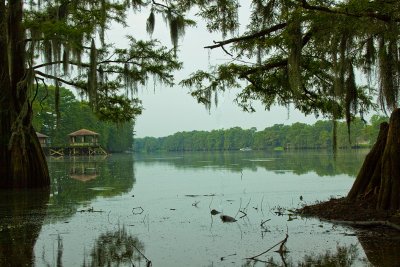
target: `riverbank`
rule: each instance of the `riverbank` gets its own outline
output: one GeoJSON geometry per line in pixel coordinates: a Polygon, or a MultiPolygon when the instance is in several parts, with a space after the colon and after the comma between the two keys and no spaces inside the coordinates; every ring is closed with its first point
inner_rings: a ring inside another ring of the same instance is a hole
{"type": "Polygon", "coordinates": [[[372,206],[370,201],[361,201],[357,202],[349,201],[345,198],[340,198],[338,199],[332,199],[303,207],[298,212],[303,216],[312,217],[316,217],[322,220],[334,223],[350,225],[358,227],[389,227],[396,230],[400,236],[400,211],[391,211],[377,210],[372,206]]]}

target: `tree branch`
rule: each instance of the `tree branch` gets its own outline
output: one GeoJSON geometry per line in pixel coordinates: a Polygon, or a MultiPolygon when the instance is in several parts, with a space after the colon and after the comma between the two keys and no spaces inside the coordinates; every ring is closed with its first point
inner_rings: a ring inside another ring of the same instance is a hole
{"type": "Polygon", "coordinates": [[[282,23],[273,26],[269,28],[265,29],[253,34],[230,39],[222,41],[214,41],[215,45],[212,45],[204,47],[205,48],[212,49],[216,48],[221,47],[224,45],[229,44],[235,42],[253,39],[255,38],[262,37],[273,32],[284,28],[285,26],[286,28],[287,23],[282,23]]]}
{"type": "MultiPolygon", "coordinates": [[[[32,69],[38,69],[44,67],[53,65],[62,64],[65,62],[63,61],[53,61],[51,62],[43,63],[32,67],[32,69]]],[[[79,63],[71,61],[69,61],[68,64],[85,67],[89,67],[89,65],[84,63],[79,63]]]]}
{"type": "MultiPolygon", "coordinates": [[[[260,71],[264,71],[276,68],[284,67],[287,66],[288,62],[288,59],[286,58],[283,59],[278,61],[272,62],[253,68],[250,69],[240,75],[241,78],[245,78],[246,76],[260,71]]],[[[309,30],[304,36],[302,40],[302,47],[304,47],[311,39],[313,30],[309,30]]]]}
{"type": "Polygon", "coordinates": [[[41,72],[36,70],[35,73],[36,74],[41,76],[45,78],[55,80],[63,83],[69,85],[79,88],[83,90],[86,90],[86,88],[76,83],[69,81],[63,79],[52,75],[41,72]]]}
{"type": "Polygon", "coordinates": [[[305,9],[310,10],[319,11],[332,14],[344,15],[358,18],[367,17],[377,19],[386,22],[400,22],[400,19],[394,19],[388,15],[384,15],[373,12],[361,13],[358,14],[345,12],[340,10],[334,10],[327,7],[319,6],[315,6],[308,4],[306,0],[299,0],[297,1],[301,1],[301,6],[305,9]]]}

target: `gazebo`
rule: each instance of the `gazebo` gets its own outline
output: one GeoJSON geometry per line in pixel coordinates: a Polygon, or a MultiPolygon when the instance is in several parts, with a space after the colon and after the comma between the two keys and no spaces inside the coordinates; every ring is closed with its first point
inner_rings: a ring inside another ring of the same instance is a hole
{"type": "Polygon", "coordinates": [[[98,145],[98,138],[99,134],[95,132],[85,129],[81,129],[72,133],[68,134],[70,141],[70,146],[87,146],[98,145]]]}
{"type": "Polygon", "coordinates": [[[36,134],[39,140],[41,147],[46,147],[48,144],[48,140],[49,136],[42,134],[38,132],[36,132],[36,134]]]}
{"type": "Polygon", "coordinates": [[[68,134],[69,138],[69,142],[68,153],[71,155],[107,155],[107,152],[103,149],[98,141],[99,134],[95,132],[85,129],[81,129],[72,133],[68,134]]]}

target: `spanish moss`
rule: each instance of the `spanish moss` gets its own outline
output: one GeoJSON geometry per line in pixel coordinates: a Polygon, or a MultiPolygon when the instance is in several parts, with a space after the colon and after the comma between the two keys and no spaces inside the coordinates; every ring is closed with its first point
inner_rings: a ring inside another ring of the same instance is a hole
{"type": "Polygon", "coordinates": [[[302,41],[301,22],[300,18],[296,17],[290,24],[288,27],[289,44],[288,42],[289,49],[288,64],[288,73],[290,86],[294,94],[299,94],[301,90],[302,85],[301,70],[301,57],[302,41]]]}

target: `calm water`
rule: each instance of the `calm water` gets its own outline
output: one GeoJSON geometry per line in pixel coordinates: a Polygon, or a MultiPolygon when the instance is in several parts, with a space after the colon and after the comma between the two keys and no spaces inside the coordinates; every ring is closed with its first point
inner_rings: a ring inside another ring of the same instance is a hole
{"type": "Polygon", "coordinates": [[[154,266],[286,266],[295,266],[308,263],[311,267],[324,262],[332,266],[396,266],[399,260],[400,241],[392,239],[388,234],[366,232],[292,215],[291,210],[308,203],[346,195],[365,156],[365,152],[342,153],[335,162],[332,156],[326,152],[279,153],[250,152],[204,153],[145,155],[114,155],[104,158],[80,158],[48,159],[52,180],[51,191],[7,192],[0,192],[0,266],[32,265],[37,266],[146,266],[149,259],[154,266]],[[285,238],[286,232],[289,236],[286,246],[288,251],[283,258],[276,251],[277,247],[259,257],[257,262],[244,259],[261,253],[285,238]],[[229,223],[220,219],[221,214],[233,217],[238,221],[229,223]],[[222,213],[215,215],[210,212],[214,209],[222,213]]]}

